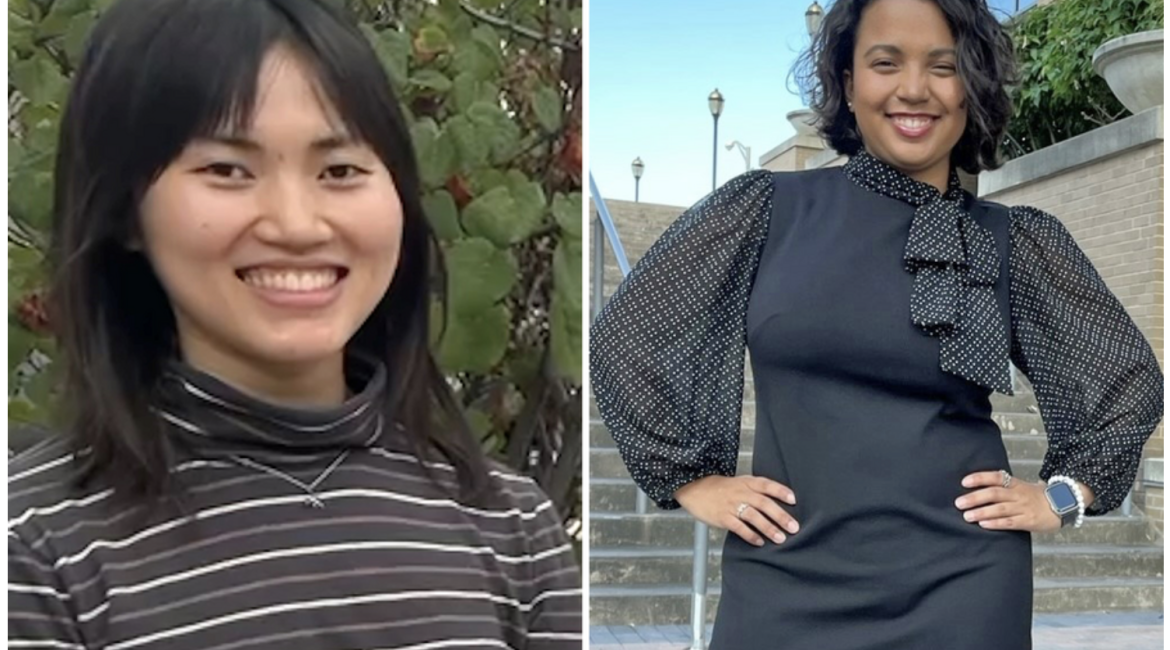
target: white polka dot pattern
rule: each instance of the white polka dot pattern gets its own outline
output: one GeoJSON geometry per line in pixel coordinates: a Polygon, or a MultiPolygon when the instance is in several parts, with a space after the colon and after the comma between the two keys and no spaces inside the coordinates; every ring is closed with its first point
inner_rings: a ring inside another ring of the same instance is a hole
{"type": "Polygon", "coordinates": [[[879,194],[909,203],[916,207],[904,255],[906,270],[915,275],[910,305],[911,321],[927,334],[940,339],[940,369],[1009,396],[1013,392],[1009,364],[1009,343],[995,295],[994,286],[999,276],[1000,260],[992,233],[978,223],[964,207],[967,195],[961,188],[957,174],[952,169],[945,195],[930,184],[915,180],[863,150],[849,160],[844,169],[845,175],[862,187],[879,194]]]}
{"type": "Polygon", "coordinates": [[[1097,501],[1085,513],[1099,516],[1120,506],[1135,479],[1144,444],[1163,416],[1163,375],[1151,347],[1063,224],[1056,217],[1031,207],[1011,208],[1011,359],[1033,384],[1050,444],[1039,475],[1046,481],[1053,474],[1066,475],[1092,488],[1097,501]]]}
{"type": "Polygon", "coordinates": [[[734,475],[740,435],[746,341],[746,313],[761,250],[767,237],[773,189],[772,173],[760,170],[737,177],[685,212],[646,253],[603,309],[590,331],[590,373],[597,405],[636,483],[663,509],[679,508],[672,495],[680,486],[712,474],[734,475]]]}

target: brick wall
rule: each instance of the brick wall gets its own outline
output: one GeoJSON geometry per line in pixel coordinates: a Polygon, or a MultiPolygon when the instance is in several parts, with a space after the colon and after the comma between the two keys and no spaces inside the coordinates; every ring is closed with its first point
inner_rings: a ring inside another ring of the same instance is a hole
{"type": "MultiPolygon", "coordinates": [[[[1164,367],[1163,209],[1164,143],[1158,140],[1049,177],[1015,186],[983,197],[1009,205],[1029,205],[1046,211],[1061,219],[1153,346],[1160,364],[1164,367]]],[[[1161,487],[1141,487],[1135,493],[1135,504],[1151,516],[1160,533],[1163,525],[1163,491],[1161,487]]],[[[1164,456],[1163,426],[1159,426],[1144,450],[1144,456],[1159,458],[1164,456]]]]}
{"type": "MultiPolygon", "coordinates": [[[[685,211],[685,207],[615,200],[606,200],[606,205],[618,231],[621,243],[632,266],[645,252],[678,217],[685,211]]],[[[606,296],[611,294],[620,282],[621,275],[609,242],[604,240],[604,274],[603,289],[606,296]]],[[[589,256],[588,298],[592,315],[593,285],[593,246],[591,241],[590,250],[585,253],[589,256]]],[[[591,237],[597,238],[599,234],[596,224],[596,208],[590,199],[589,208],[591,237]]]]}

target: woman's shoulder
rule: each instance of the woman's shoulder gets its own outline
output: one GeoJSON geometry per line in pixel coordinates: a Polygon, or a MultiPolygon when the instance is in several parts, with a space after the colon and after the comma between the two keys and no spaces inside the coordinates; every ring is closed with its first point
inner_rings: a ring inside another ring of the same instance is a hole
{"type": "Polygon", "coordinates": [[[43,519],[87,506],[90,502],[100,500],[102,490],[94,488],[91,493],[81,493],[72,485],[78,456],[64,436],[51,434],[42,441],[30,447],[9,460],[8,469],[8,493],[9,531],[19,533],[20,528],[30,525],[39,528],[43,526],[43,519]]]}
{"type": "Polygon", "coordinates": [[[516,512],[524,517],[537,514],[548,508],[553,507],[551,500],[536,480],[500,462],[489,459],[488,462],[491,487],[500,498],[500,505],[509,511],[516,512]]]}

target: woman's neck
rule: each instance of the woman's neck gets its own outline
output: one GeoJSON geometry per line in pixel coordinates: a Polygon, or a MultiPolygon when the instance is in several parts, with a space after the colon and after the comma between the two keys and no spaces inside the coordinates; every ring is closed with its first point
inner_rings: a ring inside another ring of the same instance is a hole
{"type": "Polygon", "coordinates": [[[211,375],[245,393],[259,399],[283,406],[311,408],[325,408],[340,405],[348,398],[344,372],[344,352],[339,352],[330,358],[308,362],[274,364],[232,355],[198,345],[186,345],[183,350],[183,361],[197,370],[211,375]]]}

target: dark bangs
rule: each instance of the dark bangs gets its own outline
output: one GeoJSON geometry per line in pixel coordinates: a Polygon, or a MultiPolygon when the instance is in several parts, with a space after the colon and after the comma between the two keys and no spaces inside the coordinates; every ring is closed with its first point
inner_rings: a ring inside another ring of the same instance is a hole
{"type": "Polygon", "coordinates": [[[322,99],[333,107],[351,135],[370,145],[390,171],[403,206],[403,231],[399,262],[391,287],[348,346],[385,361],[390,371],[390,398],[386,406],[388,420],[407,433],[420,456],[435,455],[457,467],[462,500],[476,503],[487,490],[488,472],[481,452],[430,353],[428,345],[428,315],[433,286],[445,287],[436,245],[421,207],[417,167],[403,114],[374,51],[355,24],[326,2],[315,0],[119,0],[99,19],[77,72],[62,121],[56,164],[52,245],[54,323],[66,360],[68,431],[77,450],[88,447],[79,483],[102,473],[137,497],[172,494],[168,452],[161,426],[149,408],[163,363],[178,352],[174,318],[166,295],[144,255],[126,248],[140,234],[137,207],[148,188],[191,140],[225,129],[247,131],[258,95],[257,83],[263,59],[274,47],[285,46],[315,73],[322,99]]]}

